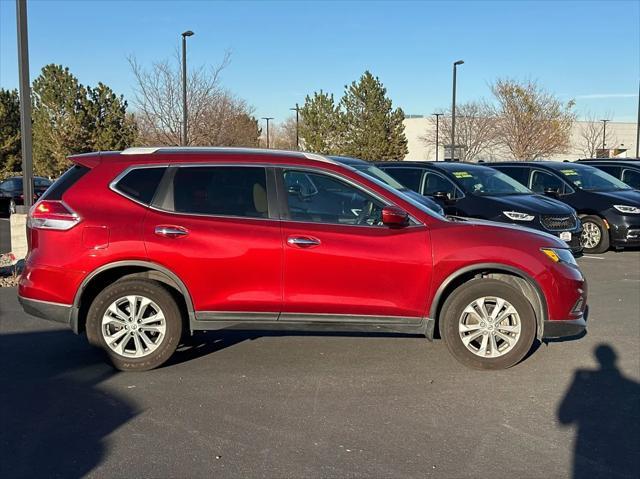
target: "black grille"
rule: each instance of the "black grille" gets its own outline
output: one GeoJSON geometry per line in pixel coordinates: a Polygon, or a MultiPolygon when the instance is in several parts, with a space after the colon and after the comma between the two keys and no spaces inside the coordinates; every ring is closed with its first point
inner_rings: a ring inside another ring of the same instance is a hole
{"type": "Polygon", "coordinates": [[[562,216],[557,216],[541,215],[541,221],[542,225],[547,229],[551,231],[557,231],[570,230],[575,228],[577,224],[577,220],[576,216],[572,215],[562,216]]]}

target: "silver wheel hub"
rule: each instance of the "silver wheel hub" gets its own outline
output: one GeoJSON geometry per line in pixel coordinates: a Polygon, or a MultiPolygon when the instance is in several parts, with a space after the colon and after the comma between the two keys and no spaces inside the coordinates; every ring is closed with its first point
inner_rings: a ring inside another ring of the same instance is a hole
{"type": "Polygon", "coordinates": [[[496,358],[508,353],[516,346],[521,334],[521,321],[517,310],[507,301],[502,298],[488,296],[475,299],[464,310],[459,319],[459,332],[460,338],[467,349],[476,355],[485,358],[496,358]]]}
{"type": "Polygon", "coordinates": [[[130,295],[120,298],[111,303],[103,315],[101,326],[101,331],[104,341],[111,350],[124,357],[139,358],[149,355],[158,348],[165,338],[166,330],[166,320],[160,307],[153,301],[143,296],[137,295],[130,295]]]}
{"type": "Polygon", "coordinates": [[[602,233],[599,227],[595,223],[589,222],[585,222],[583,225],[583,229],[581,237],[582,246],[586,248],[593,248],[597,246],[600,242],[602,233]]]}

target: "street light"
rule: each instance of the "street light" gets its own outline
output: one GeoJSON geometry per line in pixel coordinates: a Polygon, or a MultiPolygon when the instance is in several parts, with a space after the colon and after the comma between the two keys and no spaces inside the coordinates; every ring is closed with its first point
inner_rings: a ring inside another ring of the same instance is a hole
{"type": "Polygon", "coordinates": [[[27,4],[26,0],[16,0],[17,28],[19,80],[20,114],[21,132],[22,173],[23,177],[23,214],[28,212],[33,203],[33,174],[32,151],[32,132],[29,69],[28,44],[27,13],[27,4]]]}
{"type": "MultiPolygon", "coordinates": [[[[606,134],[606,123],[610,121],[611,120],[604,119],[599,121],[603,122],[603,131],[602,146],[602,151],[605,150],[606,134]]],[[[604,151],[603,152],[604,155],[604,151]]]]}
{"type": "Polygon", "coordinates": [[[439,140],[439,117],[443,115],[443,113],[435,113],[431,115],[434,115],[436,118],[436,155],[435,162],[440,161],[438,160],[439,140]]]}
{"type": "Polygon", "coordinates": [[[270,120],[275,119],[272,117],[262,117],[263,120],[266,120],[266,147],[267,149],[270,147],[269,138],[269,124],[270,120]]]}
{"type": "Polygon", "coordinates": [[[300,149],[299,144],[299,112],[300,108],[297,102],[295,108],[290,108],[291,111],[295,111],[296,113],[296,147],[298,150],[300,149]]]}
{"type": "Polygon", "coordinates": [[[636,130],[636,150],[635,154],[636,158],[640,158],[640,81],[639,84],[638,105],[638,116],[636,130]]]}
{"type": "Polygon", "coordinates": [[[453,74],[452,109],[451,136],[451,160],[455,162],[455,118],[456,96],[456,76],[457,66],[463,64],[464,62],[463,60],[459,60],[453,63],[453,74]]]}
{"type": "Polygon", "coordinates": [[[187,30],[181,34],[182,38],[182,79],[183,101],[183,114],[182,137],[182,146],[187,146],[187,114],[188,116],[187,107],[187,74],[186,51],[186,38],[194,35],[194,31],[187,30]]]}

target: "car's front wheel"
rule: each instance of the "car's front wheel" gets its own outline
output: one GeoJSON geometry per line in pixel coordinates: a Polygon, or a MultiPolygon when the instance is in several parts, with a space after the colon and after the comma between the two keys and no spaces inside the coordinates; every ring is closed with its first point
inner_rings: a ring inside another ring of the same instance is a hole
{"type": "Polygon", "coordinates": [[[589,215],[581,218],[583,229],[581,236],[581,241],[584,253],[593,254],[598,254],[606,252],[609,248],[609,234],[604,222],[600,217],[593,215],[589,215]]]}
{"type": "Polygon", "coordinates": [[[462,285],[449,296],[443,306],[440,321],[440,332],[451,354],[464,365],[477,369],[503,369],[511,367],[521,361],[530,350],[535,339],[536,327],[535,314],[530,303],[520,290],[509,284],[495,279],[475,279],[462,285]]]}
{"type": "Polygon", "coordinates": [[[101,347],[106,351],[115,367],[123,371],[143,371],[152,369],[161,365],[174,353],[180,339],[182,329],[180,311],[173,297],[163,286],[156,282],[142,279],[120,280],[109,286],[98,294],[89,308],[86,326],[87,336],[90,343],[101,347]]]}

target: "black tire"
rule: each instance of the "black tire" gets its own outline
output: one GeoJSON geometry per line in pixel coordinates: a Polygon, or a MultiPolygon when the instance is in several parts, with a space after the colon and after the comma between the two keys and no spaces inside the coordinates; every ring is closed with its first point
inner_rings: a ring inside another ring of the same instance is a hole
{"type": "Polygon", "coordinates": [[[493,279],[474,279],[458,287],[446,300],[440,313],[440,332],[450,352],[459,362],[468,367],[476,369],[495,370],[508,368],[520,362],[530,350],[536,337],[536,320],[534,311],[531,304],[519,289],[504,282],[493,279]],[[466,307],[475,300],[483,297],[499,297],[509,302],[516,310],[520,318],[521,325],[520,336],[511,350],[496,358],[482,357],[467,349],[462,340],[459,331],[459,321],[466,307]]]}
{"type": "Polygon", "coordinates": [[[606,252],[610,246],[609,232],[604,222],[600,217],[593,215],[581,216],[581,220],[583,227],[583,236],[581,236],[581,241],[583,248],[583,252],[589,254],[600,254],[606,252]],[[586,224],[593,225],[599,229],[600,233],[600,241],[594,246],[588,248],[585,244],[584,229],[586,224]]]}
{"type": "Polygon", "coordinates": [[[146,371],[158,367],[170,358],[175,351],[180,341],[182,330],[182,319],[179,307],[170,293],[160,284],[154,281],[143,279],[129,279],[119,281],[107,287],[97,295],[89,308],[86,325],[87,339],[92,345],[101,347],[106,351],[114,367],[122,371],[146,371]],[[109,306],[115,301],[127,295],[138,295],[146,297],[158,305],[164,316],[166,328],[163,338],[155,350],[144,356],[138,358],[130,357],[120,354],[110,348],[107,344],[102,333],[102,318],[109,306]]]}

